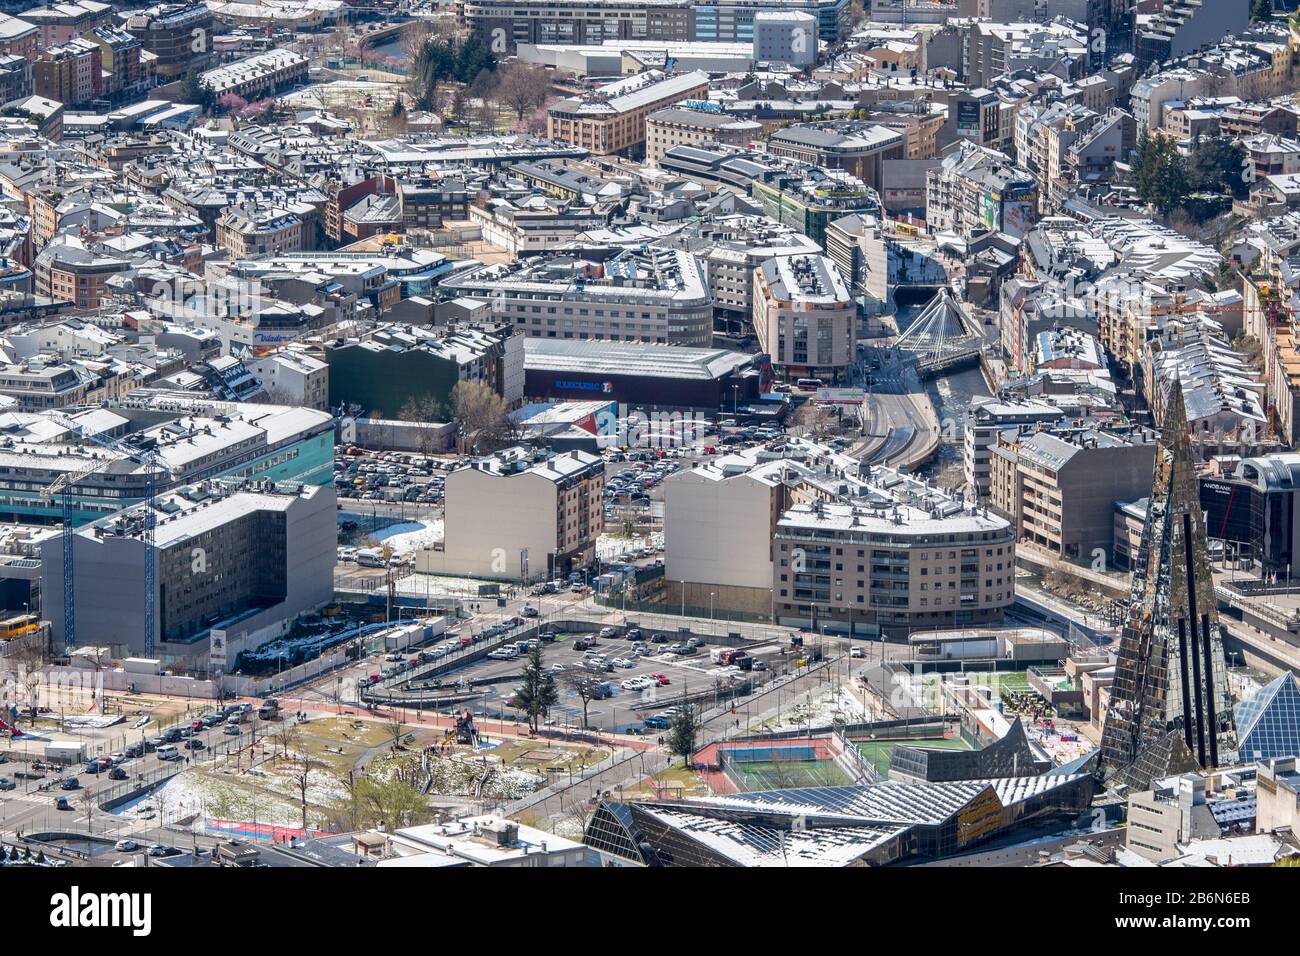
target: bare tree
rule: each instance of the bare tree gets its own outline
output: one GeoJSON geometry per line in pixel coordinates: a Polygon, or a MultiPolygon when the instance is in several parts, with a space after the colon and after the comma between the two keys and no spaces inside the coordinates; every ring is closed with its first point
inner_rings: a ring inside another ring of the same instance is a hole
{"type": "Polygon", "coordinates": [[[464,450],[472,454],[483,454],[515,444],[519,438],[518,427],[511,417],[505,400],[490,387],[478,382],[462,381],[455,386],[452,393],[453,419],[458,426],[464,450]]]}
{"type": "Polygon", "coordinates": [[[526,113],[544,104],[551,91],[550,79],[544,68],[538,65],[515,62],[499,72],[499,76],[495,94],[497,100],[515,112],[517,119],[522,121],[526,113]]]}
{"type": "Polygon", "coordinates": [[[398,414],[398,419],[416,424],[418,446],[421,453],[427,455],[439,451],[438,430],[433,426],[444,416],[442,404],[429,394],[414,396],[404,403],[398,414]]]}
{"type": "Polygon", "coordinates": [[[307,795],[311,774],[317,767],[316,760],[305,750],[301,750],[298,755],[293,776],[299,793],[301,810],[302,827],[305,832],[308,825],[308,806],[307,795]]]}
{"type": "Polygon", "coordinates": [[[574,670],[566,670],[559,675],[561,685],[567,689],[572,690],[581,701],[583,716],[583,730],[588,729],[588,705],[595,696],[595,688],[600,682],[591,676],[574,670]]]}
{"type": "Polygon", "coordinates": [[[390,707],[388,715],[384,725],[388,728],[392,741],[391,748],[396,749],[400,746],[403,735],[405,731],[405,726],[400,708],[395,707],[390,707]]]}

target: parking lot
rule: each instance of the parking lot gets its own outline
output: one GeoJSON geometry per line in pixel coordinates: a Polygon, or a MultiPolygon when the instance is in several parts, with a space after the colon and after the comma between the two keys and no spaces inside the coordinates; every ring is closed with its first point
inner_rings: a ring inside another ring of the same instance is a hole
{"type": "MultiPolygon", "coordinates": [[[[589,728],[622,732],[645,732],[644,719],[669,708],[681,695],[713,690],[723,694],[743,675],[739,668],[724,666],[711,660],[709,645],[698,642],[685,654],[670,653],[667,649],[679,644],[676,636],[662,632],[642,631],[638,640],[626,637],[620,628],[607,626],[598,631],[568,631],[561,624],[542,625],[554,638],[542,641],[543,665],[555,677],[560,699],[547,721],[554,726],[582,727],[582,701],[576,685],[601,684],[603,689],[592,695],[586,708],[589,728]]],[[[526,650],[515,653],[497,653],[438,675],[446,689],[471,689],[477,696],[468,705],[475,712],[493,717],[520,718],[523,713],[509,705],[526,663],[526,650]]],[[[760,660],[776,649],[768,646],[760,660]]],[[[757,667],[766,670],[766,660],[757,667]]]]}
{"type": "Polygon", "coordinates": [[[420,504],[438,504],[442,501],[445,473],[455,466],[456,458],[397,452],[372,452],[352,446],[336,452],[334,464],[334,478],[339,497],[343,499],[402,501],[420,504]]]}

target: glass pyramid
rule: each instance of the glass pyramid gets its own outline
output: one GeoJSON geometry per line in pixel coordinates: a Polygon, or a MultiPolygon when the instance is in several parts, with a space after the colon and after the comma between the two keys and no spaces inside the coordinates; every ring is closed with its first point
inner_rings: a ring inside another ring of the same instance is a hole
{"type": "Polygon", "coordinates": [[[1294,674],[1286,673],[1267,684],[1254,695],[1238,704],[1234,715],[1239,737],[1239,758],[1244,761],[1255,761],[1284,756],[1300,756],[1300,681],[1294,674]]]}

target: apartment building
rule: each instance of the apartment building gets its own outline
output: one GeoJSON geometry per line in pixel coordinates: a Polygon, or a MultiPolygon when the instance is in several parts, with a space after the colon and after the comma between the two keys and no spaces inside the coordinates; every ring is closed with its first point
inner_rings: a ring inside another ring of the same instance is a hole
{"type": "Polygon", "coordinates": [[[102,51],[99,45],[86,39],[76,38],[62,45],[47,47],[33,63],[33,87],[36,94],[69,105],[87,104],[100,97],[102,90],[102,51]]]}
{"type": "Polygon", "coordinates": [[[442,279],[441,289],[491,301],[499,320],[513,324],[530,337],[585,340],[590,339],[709,347],[712,341],[713,303],[702,263],[696,255],[685,251],[652,247],[642,250],[578,249],[506,264],[488,265],[442,279]]]}
{"type": "Polygon", "coordinates": [[[113,5],[97,0],[60,0],[54,3],[23,11],[22,18],[25,22],[35,25],[40,31],[40,45],[43,49],[67,43],[97,28],[110,26],[113,18],[113,5]]]}
{"type": "Polygon", "coordinates": [[[712,607],[767,616],[772,611],[773,542],[781,515],[794,504],[819,499],[837,500],[842,481],[860,489],[861,464],[855,459],[803,438],[790,438],[706,460],[672,474],[664,481],[664,552],[669,604],[675,601],[697,608],[712,607]]]}
{"type": "Polygon", "coordinates": [[[443,542],[418,553],[416,568],[421,572],[523,582],[547,580],[590,564],[595,556],[595,542],[604,529],[604,462],[601,457],[577,450],[556,454],[517,447],[471,461],[447,475],[444,488],[446,516],[443,542]]]}
{"type": "Polygon", "coordinates": [[[247,368],[270,400],[283,404],[305,407],[324,411],[329,408],[329,367],[326,362],[299,349],[286,347],[260,357],[246,360],[247,368]]]}
{"type": "Polygon", "coordinates": [[[467,325],[448,327],[391,325],[375,327],[359,337],[334,340],[325,344],[330,407],[357,406],[367,415],[396,420],[411,399],[428,399],[450,413],[453,389],[459,382],[475,382],[491,388],[513,406],[524,397],[524,338],[507,325],[478,327],[467,325]]]}
{"type": "Polygon", "coordinates": [[[670,242],[696,254],[703,262],[714,307],[715,329],[735,336],[752,333],[754,273],[761,264],[770,258],[789,255],[819,255],[822,249],[806,235],[762,216],[736,214],[721,216],[691,224],[660,244],[670,242]]]}
{"type": "Polygon", "coordinates": [[[789,377],[836,377],[854,361],[857,312],[856,305],[835,263],[825,255],[777,256],[762,263],[754,272],[754,326],[760,349],[771,356],[773,364],[789,377]]]}
{"type": "Polygon", "coordinates": [[[0,53],[8,55],[18,56],[30,61],[34,60],[40,47],[40,29],[26,20],[0,13],[0,53]]]}
{"type": "Polygon", "coordinates": [[[31,64],[23,58],[7,54],[0,54],[0,104],[30,97],[33,91],[33,73],[31,64]]]}
{"type": "MultiPolygon", "coordinates": [[[[334,488],[290,483],[201,482],[158,497],[154,510],[153,546],[143,536],[147,504],[133,505],[78,530],[74,538],[77,602],[76,632],[79,642],[115,648],[123,657],[143,654],[145,634],[145,552],[152,546],[156,568],[155,621],[156,654],[166,660],[205,661],[210,651],[222,651],[218,666],[233,665],[239,651],[252,649],[286,632],[300,614],[311,612],[332,599],[337,521],[334,488]]],[[[43,613],[52,621],[55,644],[61,647],[66,624],[63,601],[61,542],[56,538],[42,548],[43,613]]]]}
{"type": "Polygon", "coordinates": [[[702,143],[718,143],[742,147],[757,139],[762,129],[762,124],[723,113],[683,107],[670,107],[650,113],[646,118],[645,157],[647,164],[657,165],[665,152],[676,146],[693,146],[702,143]]]}
{"type": "Polygon", "coordinates": [[[845,502],[816,500],[789,508],[779,520],[774,540],[773,616],[783,624],[857,635],[901,636],[917,629],[937,629],[995,624],[1014,600],[1014,530],[1006,519],[961,503],[959,499],[914,478],[878,468],[872,473],[866,493],[845,502]]]}
{"type": "Polygon", "coordinates": [[[297,253],[314,247],[315,243],[307,239],[308,225],[297,213],[275,207],[245,207],[228,211],[217,222],[216,238],[217,245],[227,250],[232,259],[244,259],[257,256],[274,256],[286,253],[297,253]]]}
{"type": "Polygon", "coordinates": [[[247,100],[261,99],[305,82],[308,76],[308,58],[294,51],[285,49],[273,49],[205,71],[199,75],[199,81],[217,97],[235,95],[247,100]]]}
{"type": "Polygon", "coordinates": [[[1061,408],[1049,402],[1034,400],[1013,401],[990,398],[983,400],[977,398],[968,411],[963,439],[963,472],[967,489],[982,501],[988,498],[991,479],[991,449],[1001,431],[1028,424],[1058,422],[1062,416],[1061,408]]]}
{"type": "Polygon", "coordinates": [[[84,38],[97,44],[101,51],[101,65],[105,73],[103,84],[103,93],[111,102],[123,99],[143,90],[148,81],[141,59],[142,46],[139,40],[125,30],[106,26],[93,29],[84,38]]]}
{"type": "Polygon", "coordinates": [[[597,155],[624,154],[636,157],[645,155],[646,119],[650,114],[687,99],[708,99],[709,75],[701,71],[670,75],[657,70],[650,70],[601,87],[589,93],[560,100],[548,109],[548,138],[587,149],[597,155]]]}
{"type": "Polygon", "coordinates": [[[1160,61],[1168,61],[1223,39],[1226,35],[1244,30],[1250,18],[1251,6],[1248,0],[1168,0],[1135,36],[1134,53],[1140,66],[1160,61]]]}
{"type": "Polygon", "coordinates": [[[989,453],[989,507],[1011,521],[1017,538],[1068,559],[1107,559],[1113,550],[1115,501],[1132,501],[1150,492],[1154,461],[1154,434],[1134,428],[1126,433],[1103,431],[1090,427],[1050,428],[1039,425],[999,431],[989,453]]]}
{"type": "Polygon", "coordinates": [[[124,258],[95,251],[74,238],[65,236],[59,241],[50,243],[38,254],[34,266],[37,293],[52,299],[70,302],[80,308],[94,309],[108,299],[107,279],[129,269],[131,264],[124,258]]]}
{"type": "Polygon", "coordinates": [[[157,77],[164,82],[180,78],[191,69],[204,70],[215,58],[213,39],[216,33],[214,16],[204,3],[160,3],[128,15],[124,24],[126,30],[140,40],[143,49],[156,57],[155,68],[157,77]]]}
{"type": "Polygon", "coordinates": [[[950,231],[965,239],[982,230],[1002,232],[1016,238],[1023,237],[1037,219],[1038,185],[1031,173],[1013,164],[1005,154],[980,147],[966,140],[960,140],[949,149],[939,164],[927,172],[926,191],[926,224],[931,233],[950,231]]]}

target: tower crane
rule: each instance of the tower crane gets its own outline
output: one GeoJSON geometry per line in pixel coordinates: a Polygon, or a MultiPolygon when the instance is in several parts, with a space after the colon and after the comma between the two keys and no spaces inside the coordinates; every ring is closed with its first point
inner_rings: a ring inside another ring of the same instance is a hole
{"type": "MultiPolygon", "coordinates": [[[[160,470],[172,476],[155,451],[137,448],[119,440],[90,432],[70,417],[60,412],[48,412],[48,416],[78,437],[119,453],[125,458],[142,465],[145,473],[144,520],[141,538],[144,545],[144,656],[151,657],[155,650],[156,611],[156,556],[155,547],[157,474],[160,470]]],[[[40,492],[45,504],[57,495],[61,500],[61,524],[64,630],[65,647],[76,647],[76,622],[74,556],[74,487],[106,465],[109,460],[97,460],[73,471],[62,474],[40,492]]]]}

